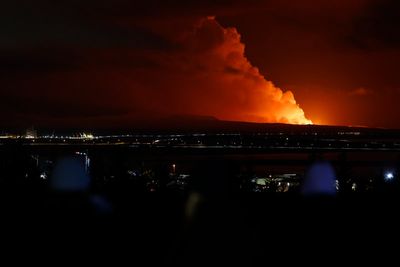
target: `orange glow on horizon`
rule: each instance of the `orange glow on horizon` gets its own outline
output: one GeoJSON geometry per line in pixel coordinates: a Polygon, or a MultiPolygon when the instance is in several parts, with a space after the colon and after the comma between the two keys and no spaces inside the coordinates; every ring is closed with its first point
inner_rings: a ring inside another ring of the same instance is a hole
{"type": "Polygon", "coordinates": [[[203,105],[214,115],[223,119],[228,119],[270,123],[281,123],[307,125],[314,123],[307,118],[304,111],[296,101],[294,94],[290,91],[285,91],[278,87],[261,73],[258,68],[252,65],[245,54],[245,44],[241,41],[241,36],[236,28],[230,27],[226,28],[222,27],[214,17],[208,17],[201,20],[197,26],[195,33],[199,35],[193,36],[191,41],[195,40],[195,49],[208,38],[214,42],[214,39],[221,40],[209,45],[210,50],[200,57],[193,57],[195,66],[202,66],[209,72],[207,77],[209,84],[205,84],[202,88],[210,88],[210,99],[214,92],[218,91],[218,94],[214,97],[212,101],[219,101],[223,100],[222,105],[213,105],[208,108],[207,105],[203,105]],[[218,39],[213,35],[217,33],[220,35],[218,39]],[[207,34],[211,34],[211,38],[207,36],[207,34]],[[201,40],[197,40],[200,36],[201,40]]]}

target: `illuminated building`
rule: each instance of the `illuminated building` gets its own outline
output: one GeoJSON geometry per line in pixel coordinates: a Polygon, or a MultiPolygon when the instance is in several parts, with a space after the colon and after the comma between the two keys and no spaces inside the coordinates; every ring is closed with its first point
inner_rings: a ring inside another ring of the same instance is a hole
{"type": "Polygon", "coordinates": [[[26,130],[25,138],[29,139],[33,139],[37,138],[37,132],[33,127],[26,130]]]}

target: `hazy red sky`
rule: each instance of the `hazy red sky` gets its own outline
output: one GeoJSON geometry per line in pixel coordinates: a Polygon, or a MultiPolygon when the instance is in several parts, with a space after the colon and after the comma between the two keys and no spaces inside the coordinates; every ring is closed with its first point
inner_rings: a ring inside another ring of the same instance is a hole
{"type": "Polygon", "coordinates": [[[398,63],[400,59],[400,4],[392,0],[315,1],[309,0],[291,1],[287,0],[273,1],[161,1],[157,0],[137,1],[118,0],[110,1],[50,1],[41,0],[4,2],[0,9],[0,21],[3,26],[0,44],[0,122],[3,127],[38,125],[50,127],[54,125],[87,126],[128,125],[139,118],[148,118],[171,114],[200,114],[235,120],[293,122],[305,122],[306,117],[317,123],[387,127],[400,127],[398,63]]]}

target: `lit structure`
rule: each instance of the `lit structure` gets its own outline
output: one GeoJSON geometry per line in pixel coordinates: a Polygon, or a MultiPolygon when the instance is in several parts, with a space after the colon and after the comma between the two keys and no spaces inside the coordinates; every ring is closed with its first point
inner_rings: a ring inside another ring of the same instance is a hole
{"type": "Polygon", "coordinates": [[[81,136],[82,139],[93,140],[94,139],[94,135],[90,133],[85,133],[81,134],[81,136]]]}
{"type": "Polygon", "coordinates": [[[28,139],[36,139],[37,137],[37,132],[33,127],[26,130],[25,138],[28,139]]]}

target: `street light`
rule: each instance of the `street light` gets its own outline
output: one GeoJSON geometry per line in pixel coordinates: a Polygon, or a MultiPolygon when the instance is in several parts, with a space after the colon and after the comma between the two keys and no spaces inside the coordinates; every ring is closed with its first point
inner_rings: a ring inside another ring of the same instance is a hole
{"type": "Polygon", "coordinates": [[[392,181],[394,178],[394,173],[392,172],[387,172],[387,174],[386,172],[384,176],[385,180],[386,181],[392,181]]]}

